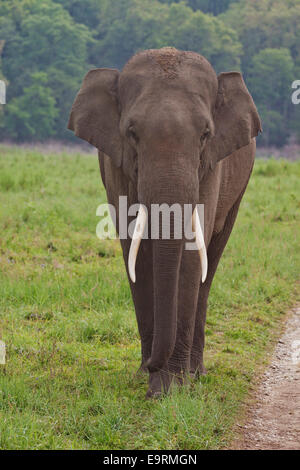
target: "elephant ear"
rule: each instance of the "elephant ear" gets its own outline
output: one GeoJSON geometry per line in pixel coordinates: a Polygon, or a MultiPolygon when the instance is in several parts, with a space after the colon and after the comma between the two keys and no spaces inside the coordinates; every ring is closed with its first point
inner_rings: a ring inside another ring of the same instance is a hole
{"type": "Polygon", "coordinates": [[[205,150],[205,160],[210,163],[213,169],[217,162],[228,156],[237,150],[249,144],[253,138],[257,136],[261,130],[261,122],[256,107],[241,75],[239,72],[230,72],[228,73],[221,73],[218,77],[218,84],[219,86],[214,116],[215,131],[214,135],[207,143],[205,150]]]}
{"type": "Polygon", "coordinates": [[[120,119],[118,105],[118,84],[119,74],[118,70],[110,69],[95,69],[88,72],[83,81],[81,88],[78,93],[73,104],[68,123],[68,129],[74,131],[75,135],[88,142],[112,158],[115,165],[120,168],[122,161],[122,141],[119,129],[119,121],[120,119]]]}

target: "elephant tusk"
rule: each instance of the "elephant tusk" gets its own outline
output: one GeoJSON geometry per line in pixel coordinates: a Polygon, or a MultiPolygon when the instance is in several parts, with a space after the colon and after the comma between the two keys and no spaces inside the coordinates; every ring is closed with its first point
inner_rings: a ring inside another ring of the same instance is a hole
{"type": "Polygon", "coordinates": [[[142,204],[140,206],[137,218],[130,248],[128,260],[128,267],[129,275],[133,283],[137,282],[136,281],[135,267],[137,255],[147,220],[147,214],[142,204]]]}
{"type": "Polygon", "coordinates": [[[206,279],[207,275],[208,264],[207,255],[204,238],[200,222],[198,211],[196,206],[193,213],[192,220],[192,228],[195,233],[195,237],[197,246],[199,253],[201,265],[202,275],[202,282],[204,283],[206,279]]]}

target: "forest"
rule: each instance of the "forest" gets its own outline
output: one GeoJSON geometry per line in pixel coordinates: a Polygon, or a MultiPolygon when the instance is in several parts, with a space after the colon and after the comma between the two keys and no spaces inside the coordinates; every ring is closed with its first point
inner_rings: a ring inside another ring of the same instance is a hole
{"type": "Polygon", "coordinates": [[[137,0],[0,0],[0,79],[6,83],[7,93],[7,104],[0,107],[0,139],[18,142],[31,141],[43,141],[47,139],[75,140],[66,128],[69,111],[86,71],[96,67],[109,67],[121,69],[130,57],[137,52],[144,49],[172,46],[182,50],[192,50],[202,54],[211,62],[217,72],[235,70],[241,71],[261,115],[264,132],[259,138],[259,145],[280,147],[291,141],[300,143],[300,106],[292,103],[292,83],[300,77],[300,0],[137,0]]]}

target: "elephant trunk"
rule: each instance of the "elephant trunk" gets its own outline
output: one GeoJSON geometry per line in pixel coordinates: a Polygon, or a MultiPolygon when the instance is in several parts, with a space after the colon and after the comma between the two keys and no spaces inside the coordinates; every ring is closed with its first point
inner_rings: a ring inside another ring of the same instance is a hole
{"type": "MultiPolygon", "coordinates": [[[[154,326],[151,358],[146,365],[151,373],[164,368],[173,352],[176,338],[177,322],[177,309],[178,287],[179,273],[184,242],[183,238],[175,239],[175,220],[173,226],[170,216],[170,237],[166,239],[160,237],[156,239],[152,239],[153,265],[154,308],[154,326]]],[[[135,267],[136,259],[146,223],[148,222],[147,217],[147,211],[144,205],[141,204],[137,218],[131,244],[128,260],[128,270],[132,282],[136,282],[135,267]]],[[[160,220],[159,225],[159,233],[161,233],[162,227],[160,220]]]]}
{"type": "MultiPolygon", "coordinates": [[[[165,368],[173,352],[175,346],[177,329],[177,314],[178,288],[181,260],[185,242],[184,236],[181,240],[173,239],[167,240],[161,239],[152,241],[153,253],[153,268],[154,290],[155,295],[154,302],[154,330],[152,346],[152,353],[147,365],[149,371],[152,372],[165,368]]],[[[196,207],[193,212],[192,220],[192,224],[201,265],[202,277],[202,282],[205,282],[207,271],[207,254],[197,209],[196,207]]]]}
{"type": "Polygon", "coordinates": [[[147,365],[149,371],[154,372],[164,368],[172,354],[175,345],[177,326],[177,308],[178,290],[179,272],[183,246],[182,240],[153,240],[153,266],[154,288],[155,295],[154,304],[154,330],[152,348],[152,353],[147,365]]]}

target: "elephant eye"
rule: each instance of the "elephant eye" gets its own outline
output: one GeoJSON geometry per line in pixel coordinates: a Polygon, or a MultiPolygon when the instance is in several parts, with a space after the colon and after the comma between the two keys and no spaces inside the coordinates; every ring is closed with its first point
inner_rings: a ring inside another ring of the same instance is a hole
{"type": "Polygon", "coordinates": [[[209,128],[207,127],[203,133],[201,137],[201,142],[203,142],[210,136],[210,132],[211,133],[209,128]]]}
{"type": "Polygon", "coordinates": [[[206,139],[210,134],[210,129],[211,128],[207,127],[204,132],[204,134],[203,134],[206,139]]]}
{"type": "Polygon", "coordinates": [[[136,131],[133,125],[130,125],[127,130],[127,134],[129,138],[133,139],[135,142],[136,143],[137,143],[139,139],[138,138],[136,131]]]}

